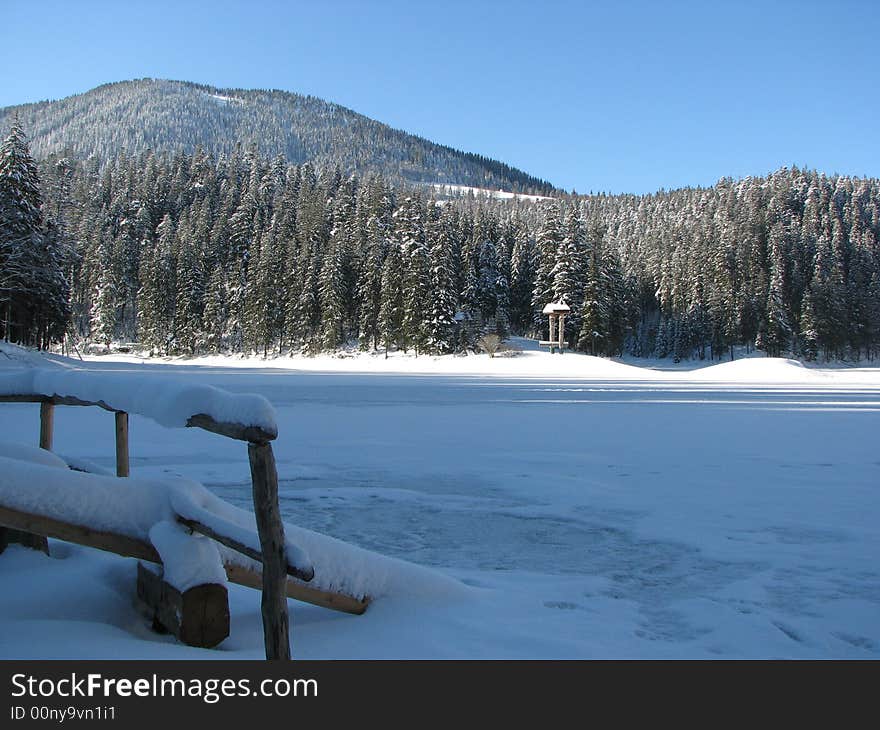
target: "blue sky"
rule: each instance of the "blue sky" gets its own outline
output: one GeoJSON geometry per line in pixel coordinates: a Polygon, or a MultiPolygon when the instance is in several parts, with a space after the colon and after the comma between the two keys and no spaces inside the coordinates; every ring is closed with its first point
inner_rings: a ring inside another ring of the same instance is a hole
{"type": "Polygon", "coordinates": [[[0,106],[71,95],[109,81],[146,77],[188,80],[222,87],[277,88],[321,97],[433,141],[500,159],[569,190],[643,193],[689,185],[712,185],[719,177],[761,174],[791,164],[846,174],[880,176],[877,30],[880,25],[880,3],[875,0],[676,2],[513,0],[432,1],[186,2],[2,0],[0,106]]]}

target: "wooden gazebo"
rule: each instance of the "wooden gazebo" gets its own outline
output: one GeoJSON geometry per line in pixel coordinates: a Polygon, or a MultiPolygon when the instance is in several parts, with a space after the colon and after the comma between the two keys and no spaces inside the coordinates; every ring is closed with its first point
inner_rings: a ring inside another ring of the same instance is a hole
{"type": "Polygon", "coordinates": [[[549,316],[549,340],[538,342],[542,346],[548,346],[552,355],[558,348],[561,355],[565,349],[564,326],[565,315],[570,311],[570,307],[563,302],[548,303],[541,312],[549,316]]]}

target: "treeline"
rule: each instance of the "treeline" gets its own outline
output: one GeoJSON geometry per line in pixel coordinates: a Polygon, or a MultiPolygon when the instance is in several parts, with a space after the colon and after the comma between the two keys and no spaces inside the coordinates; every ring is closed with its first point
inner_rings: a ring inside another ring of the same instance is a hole
{"type": "Polygon", "coordinates": [[[877,180],[827,176],[786,168],[765,178],[723,180],[709,189],[686,189],[646,196],[566,197],[540,203],[465,197],[440,205],[423,189],[397,189],[379,175],[355,177],[237,149],[230,156],[148,154],[116,158],[104,165],[51,156],[42,161],[43,211],[52,217],[69,254],[64,261],[73,331],[91,342],[136,341],[156,353],[168,353],[330,351],[355,342],[363,349],[402,349],[424,354],[468,350],[485,331],[547,337],[544,304],[563,300],[572,307],[565,334],[570,346],[592,354],[698,358],[733,356],[736,346],[757,347],[772,355],[791,353],[802,358],[874,358],[880,347],[880,187],[877,180]]]}

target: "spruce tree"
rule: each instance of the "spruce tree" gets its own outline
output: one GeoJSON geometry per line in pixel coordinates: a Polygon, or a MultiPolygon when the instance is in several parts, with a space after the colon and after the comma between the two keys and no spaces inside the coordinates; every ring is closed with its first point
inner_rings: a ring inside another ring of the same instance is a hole
{"type": "Polygon", "coordinates": [[[547,332],[547,317],[542,312],[545,305],[552,302],[555,295],[553,274],[560,245],[562,241],[562,230],[558,202],[552,201],[543,205],[541,213],[542,217],[536,237],[537,263],[534,288],[532,294],[532,311],[533,325],[538,332],[547,332]]]}
{"type": "Polygon", "coordinates": [[[404,299],[402,255],[398,244],[392,241],[382,269],[381,301],[379,317],[379,322],[381,341],[385,350],[386,358],[391,348],[399,346],[404,336],[403,330],[404,314],[403,297],[404,299]]]}
{"type": "Polygon", "coordinates": [[[511,256],[511,278],[509,284],[509,306],[511,326],[515,334],[523,335],[532,328],[532,294],[535,283],[535,263],[534,244],[526,230],[519,229],[516,234],[511,256]]]}
{"type": "Polygon", "coordinates": [[[47,240],[42,211],[43,200],[37,166],[30,153],[26,136],[16,116],[8,134],[0,145],[0,319],[0,330],[5,338],[44,347],[66,329],[67,307],[45,306],[45,302],[59,303],[64,296],[66,287],[58,258],[57,236],[47,240]]]}
{"type": "Polygon", "coordinates": [[[337,239],[331,242],[331,247],[324,257],[324,261],[320,274],[320,285],[321,325],[320,339],[322,348],[326,350],[334,350],[342,346],[345,342],[346,295],[345,286],[345,275],[342,246],[341,242],[337,239]]]}
{"type": "Polygon", "coordinates": [[[358,326],[358,337],[361,350],[378,349],[380,338],[379,317],[381,304],[382,282],[382,270],[387,242],[378,218],[373,213],[366,224],[367,233],[366,252],[357,285],[357,299],[360,304],[358,326]]]}
{"type": "Polygon", "coordinates": [[[426,345],[429,351],[435,354],[442,354],[450,352],[455,349],[454,334],[456,306],[455,279],[454,270],[455,266],[454,233],[450,217],[441,214],[432,227],[429,253],[430,271],[430,307],[428,312],[426,345]]]}

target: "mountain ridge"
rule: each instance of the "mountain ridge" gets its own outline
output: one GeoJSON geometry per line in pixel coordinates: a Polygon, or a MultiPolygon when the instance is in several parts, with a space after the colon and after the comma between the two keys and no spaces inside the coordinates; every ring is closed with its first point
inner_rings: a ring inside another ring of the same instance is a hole
{"type": "Polygon", "coordinates": [[[30,138],[31,151],[38,159],[54,153],[106,159],[120,153],[135,154],[149,150],[192,153],[198,146],[214,154],[229,154],[237,145],[252,146],[264,156],[282,155],[291,163],[311,162],[321,167],[338,165],[345,173],[379,173],[398,181],[410,183],[445,183],[544,195],[556,189],[548,182],[499,161],[475,153],[462,151],[386,125],[341,105],[312,96],[276,89],[223,88],[187,81],[146,78],[107,83],[84,92],[55,100],[46,100],[0,108],[0,128],[9,126],[12,117],[18,115],[30,138]]]}

